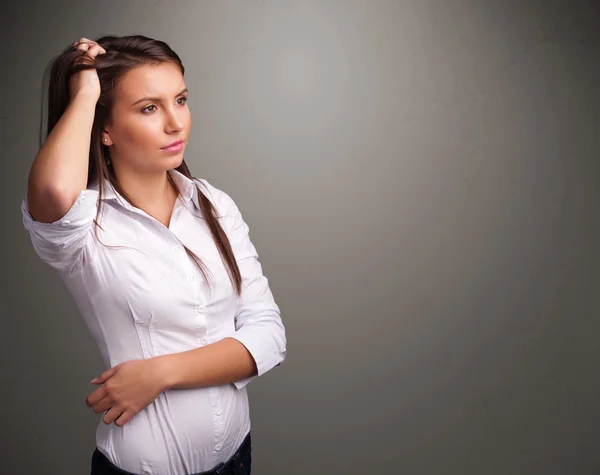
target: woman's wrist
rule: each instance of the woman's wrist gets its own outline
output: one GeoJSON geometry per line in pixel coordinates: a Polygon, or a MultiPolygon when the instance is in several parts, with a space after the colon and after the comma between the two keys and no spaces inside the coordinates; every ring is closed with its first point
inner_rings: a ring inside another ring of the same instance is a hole
{"type": "Polygon", "coordinates": [[[173,379],[173,375],[172,366],[170,363],[170,355],[162,355],[150,359],[149,361],[154,365],[153,372],[157,379],[159,385],[162,391],[164,391],[172,388],[174,383],[173,379]]]}

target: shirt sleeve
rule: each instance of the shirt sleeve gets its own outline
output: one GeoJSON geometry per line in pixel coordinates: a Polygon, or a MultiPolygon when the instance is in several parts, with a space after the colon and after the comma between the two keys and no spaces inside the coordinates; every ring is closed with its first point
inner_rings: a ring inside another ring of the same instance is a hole
{"type": "Polygon", "coordinates": [[[27,196],[22,200],[21,208],[24,227],[29,231],[31,241],[35,251],[42,261],[60,271],[71,273],[82,264],[85,246],[90,236],[90,232],[96,213],[98,198],[99,194],[97,190],[87,189],[81,191],[76,200],[64,216],[55,222],[47,223],[34,220],[30,213],[27,196]]]}
{"type": "Polygon", "coordinates": [[[242,216],[237,206],[227,194],[223,193],[225,201],[226,216],[225,220],[227,232],[242,278],[242,293],[238,300],[235,316],[235,332],[229,335],[244,344],[255,360],[258,372],[256,375],[234,382],[236,388],[241,389],[254,379],[260,376],[285,360],[286,354],[286,339],[285,330],[280,315],[280,309],[276,303],[270,289],[267,277],[263,275],[262,268],[256,249],[249,237],[249,228],[242,216]]]}

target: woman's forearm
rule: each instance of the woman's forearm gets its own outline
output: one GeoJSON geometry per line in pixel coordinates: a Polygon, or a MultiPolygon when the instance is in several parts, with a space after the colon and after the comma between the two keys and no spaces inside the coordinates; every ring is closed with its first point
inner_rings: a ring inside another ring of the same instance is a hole
{"type": "Polygon", "coordinates": [[[257,374],[257,368],[253,357],[243,344],[234,338],[227,337],[219,341],[202,347],[181,352],[159,356],[155,358],[158,370],[158,376],[161,380],[164,389],[181,388],[195,388],[221,385],[240,380],[257,374]]]}
{"type": "Polygon", "coordinates": [[[30,211],[36,220],[49,223],[58,219],[64,215],[71,206],[81,191],[86,189],[87,185],[91,134],[95,113],[97,98],[90,93],[82,92],[74,97],[38,152],[31,167],[28,182],[28,199],[30,211]]]}

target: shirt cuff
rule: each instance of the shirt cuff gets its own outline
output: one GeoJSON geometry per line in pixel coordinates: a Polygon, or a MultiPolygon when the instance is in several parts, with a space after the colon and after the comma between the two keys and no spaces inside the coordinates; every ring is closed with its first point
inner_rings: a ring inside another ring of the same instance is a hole
{"type": "Polygon", "coordinates": [[[27,196],[22,200],[21,207],[23,224],[29,233],[35,251],[42,261],[59,270],[70,271],[81,261],[82,252],[89,238],[89,232],[97,212],[98,190],[85,189],[80,192],[77,198],[67,212],[59,220],[49,223],[34,220],[29,210],[29,205],[27,196]]]}
{"type": "Polygon", "coordinates": [[[241,389],[256,378],[263,375],[268,371],[284,362],[286,354],[285,345],[285,336],[283,325],[277,322],[279,320],[273,320],[268,324],[248,325],[239,329],[234,333],[227,336],[237,340],[242,343],[253,357],[257,368],[257,374],[237,381],[233,382],[237,389],[241,389]],[[284,348],[283,351],[276,350],[276,348],[284,348]]]}

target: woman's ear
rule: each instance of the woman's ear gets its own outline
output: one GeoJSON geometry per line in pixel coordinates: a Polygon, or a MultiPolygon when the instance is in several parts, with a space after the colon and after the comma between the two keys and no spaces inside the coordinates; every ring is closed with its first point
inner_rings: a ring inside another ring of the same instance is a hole
{"type": "Polygon", "coordinates": [[[107,129],[104,129],[102,135],[102,144],[108,146],[112,145],[112,141],[109,133],[107,129]]]}

